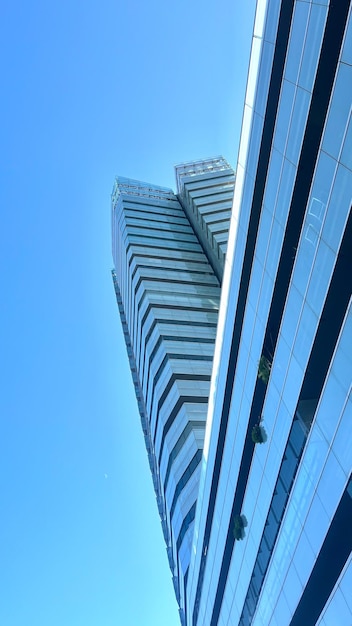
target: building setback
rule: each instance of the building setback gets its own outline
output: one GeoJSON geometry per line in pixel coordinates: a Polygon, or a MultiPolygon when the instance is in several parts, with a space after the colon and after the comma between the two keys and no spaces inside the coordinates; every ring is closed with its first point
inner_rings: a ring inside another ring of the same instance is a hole
{"type": "Polygon", "coordinates": [[[348,625],[352,623],[352,432],[352,309],[352,214],[352,32],[351,1],[258,0],[230,227],[228,220],[233,173],[221,158],[176,167],[177,197],[169,190],[118,178],[113,195],[113,229],[114,279],[178,600],[182,624],[189,626],[249,626],[348,625]]]}

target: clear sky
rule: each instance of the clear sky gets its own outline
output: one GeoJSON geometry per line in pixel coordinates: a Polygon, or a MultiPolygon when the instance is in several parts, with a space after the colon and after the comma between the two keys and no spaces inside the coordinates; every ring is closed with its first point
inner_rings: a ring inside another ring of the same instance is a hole
{"type": "Polygon", "coordinates": [[[111,279],[110,196],[115,173],[174,187],[174,163],[222,154],[235,166],[247,68],[254,1],[217,0],[128,0],[3,0],[0,18],[1,120],[0,143],[1,271],[0,518],[0,625],[8,626],[177,626],[179,619],[120,327],[111,279]]]}

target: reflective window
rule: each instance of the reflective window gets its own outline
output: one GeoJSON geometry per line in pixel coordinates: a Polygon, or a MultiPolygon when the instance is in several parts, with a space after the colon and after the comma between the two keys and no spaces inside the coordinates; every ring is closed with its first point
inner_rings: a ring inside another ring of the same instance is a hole
{"type": "Polygon", "coordinates": [[[302,310],[302,314],[299,323],[293,351],[299,363],[304,367],[305,366],[309,356],[311,347],[318,321],[317,316],[306,303],[302,310]]]}
{"type": "Polygon", "coordinates": [[[286,80],[284,80],[282,87],[275,131],[274,145],[280,152],[284,153],[285,149],[293,104],[294,101],[296,88],[294,84],[286,80]]]}
{"type": "Polygon", "coordinates": [[[290,52],[287,57],[285,69],[285,78],[293,83],[297,82],[298,73],[301,60],[301,51],[303,50],[304,40],[306,32],[310,7],[310,4],[306,2],[297,2],[296,1],[291,29],[290,42],[290,52]]]}
{"type": "Polygon", "coordinates": [[[281,153],[277,150],[273,149],[270,156],[270,160],[269,164],[266,184],[265,191],[264,202],[267,209],[272,215],[276,202],[277,195],[278,189],[278,181],[280,180],[281,170],[283,162],[283,157],[281,153]]]}
{"type": "Polygon", "coordinates": [[[263,119],[258,113],[254,113],[252,118],[251,139],[249,146],[246,168],[247,168],[247,176],[250,175],[255,177],[257,172],[257,160],[261,141],[262,137],[263,119]]]}
{"type": "Polygon", "coordinates": [[[287,602],[289,606],[292,615],[302,592],[303,586],[298,575],[298,573],[294,564],[292,564],[287,574],[285,581],[285,586],[284,590],[286,597],[287,602]]]}
{"type": "Polygon", "coordinates": [[[266,270],[273,279],[274,281],[276,274],[283,240],[284,236],[284,229],[278,221],[274,219],[272,222],[272,226],[270,236],[269,248],[266,263],[266,270]]]}
{"type": "Polygon", "coordinates": [[[338,158],[344,136],[347,123],[349,119],[351,103],[350,95],[352,88],[352,66],[344,64],[340,64],[334,89],[333,96],[329,112],[323,140],[323,149],[336,159],[338,158]]]}
{"type": "Polygon", "coordinates": [[[330,248],[322,241],[320,243],[310,279],[307,295],[307,301],[317,315],[319,315],[323,305],[329,284],[329,280],[333,271],[336,256],[330,248]]]}
{"type": "Polygon", "coordinates": [[[325,510],[321,499],[315,494],[304,525],[304,530],[315,555],[318,555],[325,537],[326,531],[329,526],[329,518],[325,510]]]}
{"type": "Polygon", "coordinates": [[[309,542],[305,532],[303,531],[299,539],[295,553],[294,559],[298,574],[299,578],[304,586],[306,584],[308,579],[311,572],[312,565],[315,560],[315,554],[309,542]]]}
{"type": "Polygon", "coordinates": [[[311,433],[309,444],[306,448],[303,460],[304,466],[312,481],[316,483],[320,474],[324,460],[326,456],[328,445],[320,430],[315,426],[311,433]]]}
{"type": "MultiPolygon", "coordinates": [[[[337,425],[337,420],[341,412],[346,399],[346,392],[341,386],[336,378],[333,374],[330,374],[329,379],[319,406],[319,426],[328,442],[331,442],[337,425]],[[335,419],[331,419],[333,415],[335,419]]],[[[351,375],[351,369],[350,371],[350,377],[351,375]]]]}
{"type": "Polygon", "coordinates": [[[312,189],[310,196],[308,207],[308,212],[306,217],[306,221],[314,226],[315,230],[319,232],[325,215],[327,204],[329,200],[332,185],[334,178],[336,167],[336,161],[329,156],[325,152],[321,152],[318,159],[317,167],[312,189]]]}
{"type": "MultiPolygon", "coordinates": [[[[346,483],[346,477],[334,454],[329,454],[328,458],[318,485],[317,494],[321,500],[328,519],[326,528],[335,513],[337,507],[342,493],[343,493],[346,483]]],[[[324,524],[322,517],[320,523],[324,524]]]]}
{"type": "Polygon", "coordinates": [[[327,11],[327,7],[319,5],[312,5],[310,15],[306,38],[306,44],[304,48],[303,56],[299,76],[299,85],[308,90],[308,91],[312,91],[323,36],[327,11]]]}
{"type": "Polygon", "coordinates": [[[337,252],[340,243],[345,222],[351,206],[352,171],[339,164],[337,171],[331,196],[328,210],[322,233],[322,238],[333,250],[337,252]]]}
{"type": "Polygon", "coordinates": [[[266,107],[268,86],[269,84],[272,67],[272,61],[274,50],[274,45],[268,41],[264,41],[262,46],[261,61],[258,77],[258,81],[256,91],[255,111],[264,117],[266,107]]]}
{"type": "Polygon", "coordinates": [[[345,40],[343,48],[342,57],[342,61],[351,65],[352,65],[352,18],[350,13],[348,24],[346,31],[345,40]]]}
{"type": "MultiPolygon", "coordinates": [[[[337,588],[329,605],[324,615],[324,618],[326,626],[335,624],[337,625],[350,624],[352,619],[351,611],[347,604],[346,599],[339,588],[337,588]]],[[[349,590],[349,594],[352,592],[349,590]]]]}
{"type": "MultiPolygon", "coordinates": [[[[293,284],[292,284],[289,290],[285,306],[284,322],[282,327],[281,332],[288,346],[294,345],[294,341],[301,313],[303,302],[303,297],[293,284]]],[[[287,368],[289,354],[286,352],[286,363],[281,357],[281,369],[285,367],[285,371],[287,368]]],[[[280,350],[281,341],[277,349],[280,350]]]]}
{"type": "Polygon", "coordinates": [[[290,206],[296,171],[296,167],[289,161],[285,157],[283,164],[280,183],[277,198],[275,216],[283,227],[286,223],[287,217],[290,206]]]}
{"type": "Polygon", "coordinates": [[[298,87],[296,91],[294,104],[289,134],[286,151],[286,156],[292,163],[297,164],[299,158],[300,150],[303,139],[304,133],[310,101],[310,94],[305,90],[299,87],[298,87]]]}
{"type": "Polygon", "coordinates": [[[349,606],[351,612],[352,614],[352,596],[350,592],[352,588],[352,556],[351,554],[347,567],[346,567],[341,581],[340,582],[340,588],[343,594],[345,599],[349,606]]]}
{"type": "Polygon", "coordinates": [[[268,2],[265,29],[265,40],[275,43],[276,39],[277,23],[278,23],[280,4],[275,0],[269,0],[268,2]]]}
{"type": "Polygon", "coordinates": [[[333,445],[333,451],[338,459],[345,473],[346,478],[350,474],[352,465],[352,448],[350,438],[352,415],[352,402],[350,397],[344,411],[342,417],[333,445]]]}
{"type": "Polygon", "coordinates": [[[352,170],[352,117],[350,117],[345,138],[344,141],[343,148],[341,156],[341,163],[343,164],[351,170],[352,170]]]}

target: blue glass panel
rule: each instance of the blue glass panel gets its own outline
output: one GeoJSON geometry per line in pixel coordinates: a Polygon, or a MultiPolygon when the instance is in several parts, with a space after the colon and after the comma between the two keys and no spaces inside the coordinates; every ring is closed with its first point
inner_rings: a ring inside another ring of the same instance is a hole
{"type": "Polygon", "coordinates": [[[346,477],[334,454],[329,454],[326,464],[318,485],[317,493],[321,500],[328,519],[327,528],[334,514],[346,485],[346,477]]]}
{"type": "Polygon", "coordinates": [[[266,186],[265,191],[265,205],[270,214],[273,214],[274,209],[276,201],[278,189],[278,181],[280,180],[281,170],[283,163],[283,155],[274,148],[271,153],[269,165],[268,170],[266,186]]]}
{"type": "Polygon", "coordinates": [[[284,153],[286,144],[290,120],[296,89],[294,84],[286,80],[284,80],[282,87],[280,101],[276,124],[275,130],[274,145],[280,152],[284,153]]]}
{"type": "Polygon", "coordinates": [[[346,30],[345,40],[342,53],[342,61],[351,65],[352,65],[352,20],[351,13],[349,18],[348,25],[348,26],[346,30]]]}
{"type": "Polygon", "coordinates": [[[329,518],[325,510],[321,500],[315,493],[311,506],[304,524],[304,528],[310,544],[316,556],[319,553],[327,531],[329,527],[329,518]]]}
{"type": "Polygon", "coordinates": [[[340,425],[333,444],[333,451],[338,459],[347,477],[350,473],[352,464],[352,449],[350,437],[352,418],[352,403],[350,398],[346,406],[340,425]]]}
{"type": "Polygon", "coordinates": [[[302,592],[303,586],[300,580],[296,568],[292,563],[285,580],[285,584],[284,591],[286,598],[288,604],[292,613],[293,613],[296,607],[302,592]]]}
{"type": "Polygon", "coordinates": [[[289,136],[287,145],[286,154],[287,157],[292,163],[297,164],[304,133],[310,101],[310,94],[299,86],[296,91],[294,106],[290,126],[289,136]]]}
{"type": "Polygon", "coordinates": [[[336,256],[331,249],[321,240],[314,263],[306,298],[310,306],[316,315],[320,315],[326,295],[334,265],[336,256]]]}
{"type": "Polygon", "coordinates": [[[352,624],[352,615],[345,598],[339,588],[337,588],[329,605],[324,615],[325,623],[329,625],[337,625],[352,624]]]}
{"type": "Polygon", "coordinates": [[[285,73],[285,78],[286,78],[293,83],[297,82],[298,73],[301,60],[301,52],[303,48],[305,35],[308,19],[310,7],[309,3],[303,2],[296,2],[291,30],[290,49],[286,62],[285,73]]]}
{"type": "Polygon", "coordinates": [[[255,111],[264,117],[267,98],[267,94],[271,71],[272,69],[272,60],[274,52],[274,45],[265,40],[263,43],[261,61],[258,77],[258,81],[256,91],[255,111]]]}
{"type": "Polygon", "coordinates": [[[287,217],[289,211],[292,193],[296,172],[296,167],[291,162],[286,159],[284,159],[280,184],[277,197],[275,217],[283,227],[286,223],[287,217]]]}
{"type": "Polygon", "coordinates": [[[336,427],[337,420],[342,410],[346,398],[346,394],[345,392],[334,375],[330,375],[326,391],[323,396],[319,407],[318,418],[320,428],[329,443],[330,441],[331,443],[336,427]]]}
{"type": "Polygon", "coordinates": [[[284,229],[278,221],[274,219],[272,223],[272,231],[271,229],[269,248],[266,265],[266,270],[271,277],[275,279],[276,274],[278,266],[282,244],[284,236],[284,229]]]}
{"type": "Polygon", "coordinates": [[[305,368],[310,352],[312,343],[318,323],[317,315],[313,312],[309,305],[305,302],[300,319],[293,352],[303,369],[305,368]]]}
{"type": "Polygon", "coordinates": [[[269,0],[268,2],[266,19],[265,32],[265,40],[270,41],[274,43],[276,39],[277,24],[278,20],[280,5],[276,0],[269,0]]]}
{"type": "Polygon", "coordinates": [[[308,540],[305,532],[303,531],[301,535],[295,552],[294,559],[295,565],[301,582],[305,585],[308,579],[315,561],[315,555],[311,546],[308,540]]]}
{"type": "MultiPolygon", "coordinates": [[[[323,140],[323,149],[336,159],[338,158],[350,113],[351,100],[350,96],[352,89],[352,66],[344,64],[340,64],[336,81],[332,100],[329,112],[323,140]]],[[[352,158],[349,153],[349,158],[352,158]]]]}
{"type": "MultiPolygon", "coordinates": [[[[345,571],[342,579],[340,583],[340,589],[343,594],[347,604],[348,604],[352,613],[352,596],[351,592],[352,586],[352,560],[350,556],[350,561],[348,566],[345,571]]],[[[351,623],[352,621],[352,615],[351,617],[351,623]]]]}
{"type": "Polygon", "coordinates": [[[303,54],[302,62],[299,75],[299,83],[305,90],[312,91],[322,40],[324,32],[327,7],[318,5],[312,5],[307,32],[306,41],[303,54]]]}
{"type": "Polygon", "coordinates": [[[343,164],[351,170],[352,170],[352,118],[350,117],[344,142],[341,157],[340,159],[342,164],[343,164]]]}
{"type": "Polygon", "coordinates": [[[323,463],[328,447],[327,441],[319,429],[315,426],[310,436],[309,444],[306,448],[303,460],[304,466],[313,483],[317,481],[321,471],[323,463]]]}
{"type": "Polygon", "coordinates": [[[257,170],[257,165],[259,149],[262,137],[263,119],[261,116],[254,112],[252,120],[251,139],[249,147],[246,165],[247,173],[254,177],[256,176],[257,170]]]}
{"type": "Polygon", "coordinates": [[[322,237],[333,250],[337,252],[341,240],[344,225],[351,206],[352,171],[339,164],[330,200],[330,210],[328,211],[322,232],[322,237]]]}

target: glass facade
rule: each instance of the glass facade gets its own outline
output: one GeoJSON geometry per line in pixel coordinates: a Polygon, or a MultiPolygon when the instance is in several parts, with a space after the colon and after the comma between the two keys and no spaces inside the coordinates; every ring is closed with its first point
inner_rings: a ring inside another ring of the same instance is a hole
{"type": "Polygon", "coordinates": [[[113,243],[115,287],[160,511],[183,624],[198,626],[352,624],[351,584],[352,452],[350,429],[352,416],[352,285],[351,262],[352,236],[352,121],[352,21],[350,0],[258,0],[236,176],[222,157],[176,166],[177,192],[127,179],[117,179],[113,194],[113,243]],[[263,442],[254,442],[251,432],[259,426],[263,442]],[[241,539],[234,529],[241,519],[241,539]],[[259,363],[267,364],[264,378],[259,363]]]}
{"type": "Polygon", "coordinates": [[[234,240],[231,256],[227,257],[211,387],[204,460],[201,475],[192,555],[188,578],[188,625],[280,624],[325,623],[352,623],[350,604],[344,595],[352,546],[349,532],[342,533],[344,519],[352,520],[350,486],[352,459],[347,451],[352,440],[345,430],[345,448],[340,430],[344,419],[351,420],[352,359],[346,353],[352,286],[348,270],[352,240],[351,222],[352,180],[347,145],[350,126],[352,84],[350,2],[332,5],[327,2],[258,2],[229,238],[234,240]],[[241,513],[247,518],[243,541],[234,540],[234,519],[241,513]],[[263,354],[270,362],[270,377],[265,385],[258,377],[258,363],[263,354]],[[250,432],[259,419],[266,432],[265,444],[253,444],[250,432]],[[335,553],[335,567],[329,562],[335,553]]]}
{"type": "MultiPolygon", "coordinates": [[[[182,622],[186,608],[185,591],[190,558],[201,463],[220,296],[219,281],[208,259],[218,249],[216,239],[208,239],[206,255],[189,220],[184,206],[172,190],[129,179],[118,177],[115,183],[112,196],[112,241],[114,265],[113,277],[141,418],[171,568],[182,622]]],[[[212,202],[217,212],[217,202],[223,203],[223,197],[219,198],[218,181],[209,180],[208,162],[204,162],[204,172],[197,163],[197,185],[207,197],[207,213],[211,214],[212,202]]],[[[226,163],[225,177],[226,199],[229,214],[232,201],[234,173],[226,163]]]]}
{"type": "Polygon", "coordinates": [[[210,159],[187,163],[175,167],[178,196],[206,254],[210,259],[218,278],[221,283],[227,247],[235,178],[234,171],[222,156],[210,159]]]}

